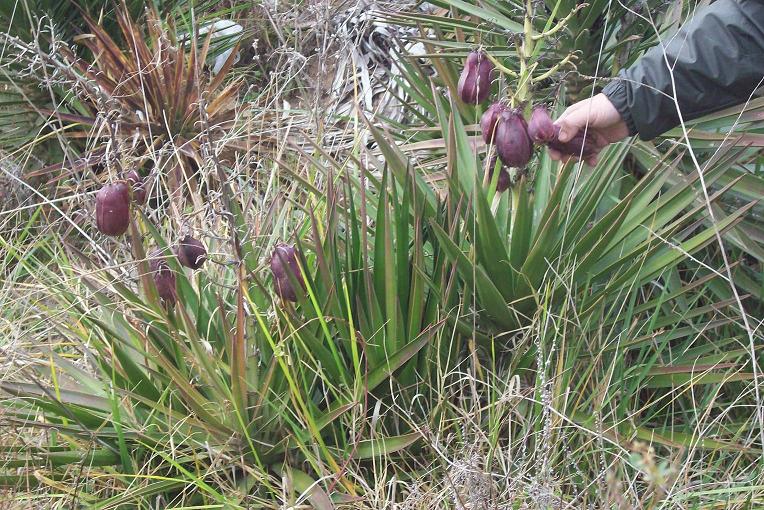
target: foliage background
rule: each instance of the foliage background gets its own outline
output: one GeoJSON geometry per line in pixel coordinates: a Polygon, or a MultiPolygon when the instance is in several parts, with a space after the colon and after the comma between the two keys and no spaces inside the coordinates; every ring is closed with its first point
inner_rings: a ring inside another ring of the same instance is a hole
{"type": "MultiPolygon", "coordinates": [[[[535,34],[533,98],[558,110],[590,94],[702,7],[703,2],[518,2],[442,0],[427,3],[277,2],[72,2],[25,0],[0,5],[0,157],[2,308],[0,312],[0,502],[11,508],[392,508],[757,508],[762,502],[761,322],[763,297],[761,99],[705,117],[654,142],[629,141],[611,146],[596,167],[558,166],[541,150],[510,192],[497,195],[477,126],[481,110],[455,100],[455,85],[466,53],[479,45],[515,74],[523,57],[517,50],[529,5],[535,34]],[[134,211],[130,234],[117,239],[100,236],[92,222],[94,191],[132,167],[150,182],[150,202],[134,211]],[[205,241],[212,260],[194,273],[169,260],[178,278],[179,305],[169,311],[156,299],[144,256],[153,246],[171,246],[187,232],[205,241]],[[267,260],[278,241],[297,244],[308,290],[297,304],[276,299],[267,260]],[[200,26],[233,19],[243,30],[233,37],[207,38],[200,26]]],[[[506,73],[495,84],[494,97],[518,89],[516,79],[506,73]]]]}

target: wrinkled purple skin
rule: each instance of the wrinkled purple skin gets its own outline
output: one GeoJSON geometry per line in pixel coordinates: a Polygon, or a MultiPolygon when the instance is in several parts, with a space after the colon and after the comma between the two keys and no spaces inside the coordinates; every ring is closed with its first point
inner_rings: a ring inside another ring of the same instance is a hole
{"type": "Polygon", "coordinates": [[[507,109],[507,107],[500,103],[494,103],[488,107],[482,116],[480,121],[481,133],[486,144],[491,144],[494,138],[496,125],[501,113],[507,109]]]}
{"type": "Polygon", "coordinates": [[[123,181],[119,181],[114,183],[105,185],[96,193],[96,226],[101,233],[111,236],[118,236],[123,234],[127,231],[130,220],[130,188],[127,182],[123,181]]]}
{"type": "Polygon", "coordinates": [[[179,243],[175,250],[179,263],[184,266],[194,270],[198,269],[203,265],[207,258],[207,251],[203,244],[198,240],[188,235],[186,235],[179,243]]]}
{"type": "Polygon", "coordinates": [[[558,126],[555,126],[555,139],[547,143],[548,146],[564,155],[570,156],[581,157],[585,160],[597,154],[600,147],[595,137],[591,132],[587,132],[585,137],[583,130],[578,132],[572,139],[567,142],[560,142],[558,138],[560,129],[558,126]]]}
{"type": "Polygon", "coordinates": [[[517,110],[508,110],[501,113],[495,133],[494,138],[494,142],[500,159],[507,166],[520,168],[525,167],[530,160],[532,153],[533,146],[527,132],[527,126],[523,118],[517,110]]]}
{"type": "Polygon", "coordinates": [[[542,106],[538,106],[533,109],[528,125],[528,132],[529,136],[534,143],[547,143],[556,139],[556,134],[555,127],[547,109],[542,106]]]}
{"type": "Polygon", "coordinates": [[[169,265],[162,249],[157,248],[148,254],[151,275],[156,287],[159,297],[163,299],[168,305],[174,305],[176,301],[176,277],[169,265]]]}
{"type": "Polygon", "coordinates": [[[294,302],[297,302],[297,294],[290,279],[289,272],[304,289],[304,281],[298,265],[296,249],[292,246],[280,242],[275,248],[270,262],[277,295],[282,299],[294,302]]]}
{"type": "Polygon", "coordinates": [[[494,65],[483,52],[473,51],[467,57],[464,68],[460,76],[457,87],[458,94],[462,101],[469,104],[477,104],[481,103],[487,99],[490,93],[491,84],[494,65]]]}

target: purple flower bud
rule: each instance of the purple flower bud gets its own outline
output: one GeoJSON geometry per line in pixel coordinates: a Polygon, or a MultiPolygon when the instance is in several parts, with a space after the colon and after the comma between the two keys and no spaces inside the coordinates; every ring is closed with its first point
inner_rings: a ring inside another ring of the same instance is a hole
{"type": "Polygon", "coordinates": [[[163,299],[168,305],[173,305],[176,301],[176,278],[166,259],[165,251],[159,247],[148,254],[151,275],[156,287],[159,297],[163,299]]]}
{"type": "Polygon", "coordinates": [[[118,236],[123,234],[127,231],[130,220],[130,192],[128,183],[124,181],[119,181],[114,183],[105,185],[96,193],[96,225],[99,231],[106,235],[113,236],[118,236]]]}
{"type": "Polygon", "coordinates": [[[530,160],[533,146],[527,132],[527,126],[524,119],[517,110],[508,110],[501,113],[498,122],[494,137],[494,142],[500,159],[507,166],[520,168],[526,166],[530,160]]]}
{"type": "MultiPolygon", "coordinates": [[[[511,179],[510,175],[502,163],[498,169],[499,174],[497,179],[496,190],[499,194],[505,191],[511,186],[511,179]]],[[[492,182],[496,166],[498,157],[495,153],[490,159],[488,171],[489,178],[492,182]]]]}
{"type": "Polygon", "coordinates": [[[473,51],[468,56],[457,86],[457,92],[462,101],[469,104],[479,104],[486,100],[490,92],[492,77],[494,66],[485,53],[478,51],[473,51]]]}
{"type": "Polygon", "coordinates": [[[132,169],[125,173],[125,180],[131,185],[132,197],[134,202],[139,205],[143,205],[146,200],[146,196],[145,181],[135,169],[132,169]]]}
{"type": "Polygon", "coordinates": [[[139,184],[134,184],[132,189],[132,193],[133,199],[136,204],[141,205],[145,204],[146,200],[146,194],[145,183],[141,183],[139,184]]]}
{"type": "Polygon", "coordinates": [[[131,169],[125,173],[124,178],[129,182],[134,185],[137,183],[141,183],[143,180],[140,175],[135,169],[131,169]]]}
{"type": "Polygon", "coordinates": [[[494,138],[496,126],[501,113],[507,109],[507,107],[500,103],[494,103],[488,107],[482,116],[480,121],[480,125],[483,138],[486,144],[491,144],[494,138]]]}
{"type": "Polygon", "coordinates": [[[294,246],[288,245],[280,242],[275,248],[270,262],[272,274],[273,274],[276,292],[282,299],[297,302],[297,295],[290,279],[290,273],[304,289],[304,280],[297,261],[297,252],[294,246]]]}
{"type": "Polygon", "coordinates": [[[556,139],[555,127],[547,109],[542,106],[537,106],[533,109],[528,126],[528,135],[534,143],[546,143],[556,139]]]}
{"type": "Polygon", "coordinates": [[[179,243],[175,250],[179,263],[184,266],[195,270],[200,268],[206,260],[207,254],[205,247],[200,241],[188,235],[186,235],[179,243]]]}

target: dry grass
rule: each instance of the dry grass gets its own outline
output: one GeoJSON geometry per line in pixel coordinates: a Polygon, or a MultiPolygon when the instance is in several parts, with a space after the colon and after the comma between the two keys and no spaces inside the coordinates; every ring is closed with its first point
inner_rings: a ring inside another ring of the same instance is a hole
{"type": "MultiPolygon", "coordinates": [[[[146,212],[168,241],[191,231],[207,243],[221,287],[233,285],[226,277],[231,258],[228,198],[241,203],[251,227],[247,235],[258,239],[264,254],[275,241],[294,239],[294,218],[305,218],[315,205],[302,186],[328,190],[327,173],[317,170],[323,160],[377,159],[359,115],[373,114],[404,121],[398,98],[406,96],[392,79],[398,72],[390,46],[418,50],[402,40],[413,31],[375,22],[370,12],[411,9],[415,2],[320,1],[298,4],[268,1],[248,13],[242,24],[253,33],[243,40],[242,58],[232,72],[243,82],[229,122],[211,123],[201,114],[191,141],[199,147],[195,165],[188,164],[188,154],[169,142],[158,148],[143,133],[135,144],[126,129],[117,138],[110,133],[109,120],[134,121],[126,108],[92,108],[96,123],[75,140],[57,126],[49,135],[8,154],[0,150],[0,200],[14,205],[0,211],[0,380],[15,380],[32,365],[48,366],[48,352],[54,345],[87,370],[76,345],[67,345],[71,315],[55,308],[55,292],[81,290],[80,280],[104,278],[94,266],[120,274],[126,283],[137,279],[128,241],[99,238],[92,227],[92,181],[116,177],[119,168],[142,164],[156,177],[151,186],[158,201],[146,212]],[[34,189],[18,182],[19,168],[34,167],[35,150],[47,143],[59,144],[61,168],[72,167],[78,142],[93,150],[105,142],[115,144],[100,176],[87,171],[64,187],[34,189]],[[231,196],[196,185],[218,181],[230,184],[231,196]],[[173,183],[169,177],[181,160],[189,171],[173,183]],[[171,200],[172,189],[180,191],[187,200],[171,200]],[[24,252],[23,263],[8,253],[24,252]],[[251,69],[262,69],[262,76],[249,76],[251,69]]],[[[537,345],[538,366],[545,367],[541,380],[517,376],[516,367],[486,365],[499,357],[472,349],[456,369],[442,372],[432,387],[420,387],[416,400],[381,402],[373,417],[354,416],[349,431],[375,430],[381,421],[402,423],[420,429],[429,462],[413,451],[367,464],[348,462],[346,475],[363,490],[362,498],[341,507],[362,509],[495,508],[687,508],[683,498],[699,488],[731,492],[728,508],[748,508],[744,495],[761,496],[761,474],[749,467],[750,453],[706,451],[698,446],[673,449],[640,441],[617,440],[619,431],[605,421],[616,413],[604,406],[592,427],[568,412],[577,396],[562,381],[570,381],[565,358],[557,358],[565,343],[578,338],[574,310],[554,316],[539,316],[511,342],[518,348],[537,345]],[[435,401],[437,412],[426,407],[419,399],[435,401]]],[[[39,485],[26,491],[0,493],[0,509],[69,508],[85,482],[109,494],[119,482],[86,467],[68,472],[70,484],[61,484],[32,472],[39,485]]],[[[41,72],[65,65],[56,50],[7,38],[2,40],[29,69],[41,72]]],[[[0,444],[7,446],[49,444],[52,431],[15,428],[16,420],[0,414],[0,444]]],[[[233,494],[239,491],[229,470],[239,459],[211,455],[215,481],[233,494]]],[[[41,81],[47,87],[66,86],[83,94],[95,94],[90,85],[64,73],[41,81]]],[[[582,384],[604,396],[620,392],[618,379],[582,384]]],[[[307,497],[290,497],[285,486],[282,501],[261,502],[273,508],[294,508],[307,497]]],[[[620,340],[603,336],[586,339],[593,351],[620,340]]],[[[719,424],[713,416],[702,416],[694,426],[698,432],[719,424]]],[[[664,398],[666,407],[679,401],[679,391],[664,398]]],[[[139,471],[144,475],[154,474],[151,458],[139,471]]],[[[606,362],[596,355],[596,363],[607,374],[606,362]]],[[[740,399],[730,404],[733,411],[745,406],[740,399]]],[[[94,306],[88,295],[82,295],[83,306],[94,306]]],[[[147,91],[137,86],[133,92],[139,97],[147,91]]],[[[48,35],[55,30],[41,23],[48,35]]]]}

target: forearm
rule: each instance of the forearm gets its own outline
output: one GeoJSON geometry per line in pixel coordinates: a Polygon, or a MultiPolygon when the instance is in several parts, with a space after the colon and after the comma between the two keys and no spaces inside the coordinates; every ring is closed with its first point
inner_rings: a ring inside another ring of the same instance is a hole
{"type": "Polygon", "coordinates": [[[687,121],[747,100],[756,88],[760,86],[764,77],[764,1],[742,0],[720,0],[699,12],[669,41],[652,48],[631,67],[621,72],[618,79],[608,84],[603,91],[618,110],[629,129],[630,134],[639,134],[640,138],[649,140],[681,123],[677,105],[681,112],[681,119],[687,121]]]}

